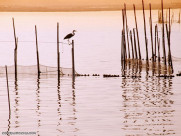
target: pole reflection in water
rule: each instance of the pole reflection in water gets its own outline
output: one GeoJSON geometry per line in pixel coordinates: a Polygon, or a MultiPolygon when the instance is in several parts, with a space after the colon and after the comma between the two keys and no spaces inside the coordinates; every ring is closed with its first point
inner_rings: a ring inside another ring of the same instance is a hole
{"type": "Polygon", "coordinates": [[[128,69],[125,74],[127,76],[122,79],[122,86],[123,90],[122,94],[123,102],[123,109],[124,119],[123,124],[124,124],[122,128],[124,131],[126,136],[130,135],[132,136],[132,135],[136,136],[137,135],[141,136],[148,135],[175,135],[174,124],[173,119],[174,121],[174,115],[175,109],[174,111],[173,105],[174,101],[173,101],[171,96],[173,95],[172,88],[172,78],[168,79],[160,78],[153,76],[154,77],[149,76],[147,70],[146,73],[146,79],[142,78],[140,72],[140,75],[134,78],[129,74],[132,73],[134,69],[128,69]]]}
{"type": "Polygon", "coordinates": [[[72,103],[71,101],[72,109],[72,113],[73,111],[72,115],[73,113],[72,118],[73,121],[68,123],[71,124],[73,127],[74,125],[74,131],[73,129],[74,135],[75,136],[76,136],[76,132],[79,130],[76,126],[76,119],[77,121],[76,112],[77,112],[76,109],[76,98],[75,89],[76,91],[75,86],[75,76],[72,76],[72,103]]]}
{"type": "Polygon", "coordinates": [[[77,113],[76,106],[76,101],[75,84],[75,78],[71,78],[73,79],[71,81],[69,77],[62,77],[61,80],[58,80],[57,91],[57,97],[58,95],[57,102],[58,106],[57,110],[58,116],[57,125],[57,129],[55,130],[59,131],[56,133],[59,134],[62,136],[76,136],[79,129],[78,129],[76,125],[77,120],[76,111],[77,113]]]}
{"type": "Polygon", "coordinates": [[[41,126],[41,122],[40,118],[41,114],[40,105],[41,100],[40,99],[40,74],[37,78],[37,84],[36,95],[37,109],[36,108],[37,118],[38,120],[37,121],[38,125],[37,130],[37,135],[40,136],[39,131],[40,133],[39,128],[41,126]]]}
{"type": "Polygon", "coordinates": [[[15,128],[18,128],[19,126],[19,117],[18,113],[19,109],[19,98],[18,85],[18,80],[16,77],[14,82],[15,88],[14,87],[15,98],[15,106],[13,107],[15,107],[14,111],[15,119],[15,128]]]}
{"type": "Polygon", "coordinates": [[[63,132],[60,127],[61,127],[62,116],[61,115],[61,98],[60,85],[60,76],[58,76],[58,80],[56,81],[58,81],[57,86],[57,92],[58,100],[57,98],[58,109],[57,107],[58,117],[59,119],[57,123],[59,123],[57,125],[57,129],[58,133],[62,133],[63,132]]]}
{"type": "MultiPolygon", "coordinates": [[[[8,123],[8,127],[7,132],[10,132],[11,124],[11,114],[9,113],[8,123]]],[[[8,136],[11,136],[9,135],[11,134],[7,133],[8,136]]]]}

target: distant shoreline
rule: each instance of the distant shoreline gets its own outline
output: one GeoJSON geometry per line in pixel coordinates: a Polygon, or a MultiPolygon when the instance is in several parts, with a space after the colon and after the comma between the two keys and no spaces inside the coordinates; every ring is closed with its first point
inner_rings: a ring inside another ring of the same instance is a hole
{"type": "MultiPolygon", "coordinates": [[[[85,6],[77,7],[63,7],[65,8],[60,7],[56,8],[58,7],[51,8],[45,7],[7,7],[3,6],[5,7],[0,6],[0,12],[81,12],[98,11],[121,11],[123,9],[123,5],[119,6],[112,6],[104,7],[106,6],[102,7],[83,7],[85,6]]],[[[173,9],[177,9],[181,8],[181,4],[179,3],[180,4],[171,5],[171,6],[167,4],[168,5],[164,5],[164,9],[168,9],[169,8],[173,9]]],[[[152,9],[155,10],[161,9],[161,5],[153,5],[152,3],[152,9]]],[[[134,5],[136,6],[136,10],[142,10],[142,5],[134,5]]],[[[133,5],[127,5],[127,10],[133,10],[133,5]]],[[[145,10],[148,10],[149,8],[149,6],[147,5],[145,5],[145,10]]]]}

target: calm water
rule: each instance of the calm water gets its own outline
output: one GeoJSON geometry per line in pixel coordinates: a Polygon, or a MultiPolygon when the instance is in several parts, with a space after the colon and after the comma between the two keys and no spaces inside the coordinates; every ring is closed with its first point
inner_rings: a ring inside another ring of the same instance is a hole
{"type": "MultiPolygon", "coordinates": [[[[65,35],[75,29],[78,31],[74,37],[75,43],[75,64],[77,73],[90,74],[96,73],[101,75],[100,77],[77,77],[73,83],[71,77],[64,76],[58,81],[56,75],[43,75],[39,78],[35,75],[19,75],[15,82],[13,74],[9,76],[11,107],[11,116],[9,116],[6,83],[5,75],[1,75],[0,82],[0,132],[36,132],[36,135],[45,136],[140,136],[154,136],[158,135],[181,136],[181,98],[181,94],[180,90],[181,84],[181,78],[177,77],[164,79],[153,76],[151,70],[147,75],[144,70],[137,73],[141,78],[131,78],[135,71],[129,68],[126,72],[127,78],[117,77],[119,78],[103,78],[102,74],[122,74],[120,60],[120,53],[122,21],[121,12],[91,12],[73,13],[0,13],[0,66],[13,65],[13,54],[14,44],[12,22],[12,17],[15,17],[16,32],[19,40],[18,49],[18,65],[32,65],[36,64],[34,25],[36,24],[38,28],[38,34],[40,58],[40,64],[51,66],[56,66],[56,23],[60,22],[60,41],[67,42],[62,40],[65,35]]],[[[173,23],[171,41],[172,54],[174,57],[181,58],[180,52],[181,52],[180,40],[181,34],[181,24],[173,23]]],[[[61,52],[61,66],[71,68],[71,46],[60,44],[61,52]]],[[[142,56],[145,57],[144,37],[142,15],[142,11],[137,11],[137,13],[141,43],[142,56]]],[[[134,20],[133,11],[128,11],[128,21],[130,28],[134,27],[134,20]]],[[[174,61],[175,74],[181,71],[180,61],[174,61]]],[[[153,11],[153,24],[157,24],[157,11],[153,11]]],[[[146,10],[148,39],[150,40],[148,22],[149,12],[146,10]]],[[[178,20],[178,10],[175,10],[175,20],[178,20]]],[[[161,24],[158,29],[161,30],[161,24]]]]}

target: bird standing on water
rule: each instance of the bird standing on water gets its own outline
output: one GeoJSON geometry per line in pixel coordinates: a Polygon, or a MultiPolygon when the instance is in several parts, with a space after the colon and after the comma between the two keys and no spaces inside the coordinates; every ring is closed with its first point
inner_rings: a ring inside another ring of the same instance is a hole
{"type": "Polygon", "coordinates": [[[69,38],[70,39],[71,38],[76,34],[74,33],[78,31],[74,30],[73,31],[73,32],[68,34],[63,38],[65,39],[63,40],[68,39],[68,43],[70,44],[69,38]]]}

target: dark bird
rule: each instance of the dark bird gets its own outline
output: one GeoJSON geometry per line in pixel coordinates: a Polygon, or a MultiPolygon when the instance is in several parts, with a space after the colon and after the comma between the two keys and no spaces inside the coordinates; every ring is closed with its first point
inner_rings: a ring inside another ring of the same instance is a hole
{"type": "Polygon", "coordinates": [[[65,39],[63,40],[68,39],[68,43],[70,38],[71,38],[76,34],[74,33],[78,31],[74,30],[73,31],[73,32],[68,34],[63,38],[65,39]]]}

